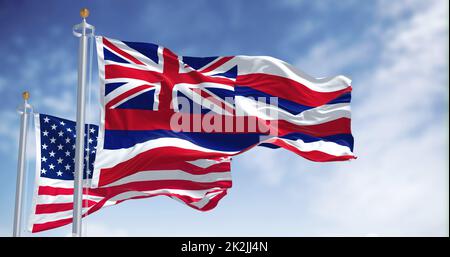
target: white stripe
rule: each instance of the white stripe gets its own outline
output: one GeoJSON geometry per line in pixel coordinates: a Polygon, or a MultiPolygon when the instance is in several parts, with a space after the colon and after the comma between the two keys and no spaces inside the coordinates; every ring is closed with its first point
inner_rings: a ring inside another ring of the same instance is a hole
{"type": "Polygon", "coordinates": [[[351,80],[344,76],[338,76],[330,78],[322,78],[318,79],[310,76],[303,72],[298,70],[290,64],[275,58],[267,56],[237,56],[229,61],[233,63],[238,66],[238,75],[243,75],[259,73],[274,75],[291,79],[296,81],[317,92],[333,92],[347,88],[351,84],[351,80]]]}
{"type": "MultiPolygon", "coordinates": [[[[40,177],[38,182],[37,185],[42,186],[58,187],[60,188],[73,189],[74,185],[74,180],[51,179],[50,178],[42,177],[40,177]]],[[[89,187],[91,183],[91,180],[89,179],[83,179],[83,187],[89,187]]]]}
{"type": "MultiPolygon", "coordinates": [[[[100,121],[97,142],[97,150],[95,154],[98,157],[98,152],[102,150],[104,145],[105,123],[105,104],[106,106],[105,97],[105,69],[103,52],[103,37],[99,36],[95,36],[97,53],[98,70],[98,74],[100,81],[100,121]]],[[[100,173],[99,175],[99,170],[96,169],[94,164],[94,170],[92,176],[92,187],[97,187],[99,180],[100,173]]]]}
{"type": "Polygon", "coordinates": [[[324,105],[315,108],[309,109],[295,115],[288,112],[276,106],[270,105],[269,103],[259,102],[256,100],[251,98],[240,96],[235,96],[236,110],[236,116],[255,116],[264,120],[284,120],[299,125],[314,125],[323,123],[345,117],[346,118],[351,118],[351,109],[349,103],[343,103],[324,105]]]}
{"type": "MultiPolygon", "coordinates": [[[[73,201],[73,195],[39,195],[37,198],[37,204],[43,204],[62,203],[72,203],[73,201]]],[[[91,200],[97,202],[98,202],[104,198],[105,197],[91,195],[83,194],[83,200],[91,200]]]]}
{"type": "Polygon", "coordinates": [[[170,180],[183,180],[202,183],[214,182],[218,181],[231,180],[231,176],[230,172],[213,172],[205,174],[197,175],[192,174],[185,172],[181,170],[160,170],[156,171],[142,171],[125,177],[115,181],[102,187],[102,188],[123,185],[128,183],[137,182],[155,181],[170,180]]]}
{"type": "Polygon", "coordinates": [[[223,192],[221,191],[217,191],[219,192],[214,192],[207,195],[204,198],[197,202],[191,203],[190,204],[197,207],[201,209],[202,208],[207,204],[214,198],[221,193],[223,192]]]}
{"type": "MultiPolygon", "coordinates": [[[[283,138],[277,138],[298,149],[303,152],[320,151],[334,156],[338,156],[353,155],[349,147],[338,144],[333,142],[325,141],[319,141],[311,142],[307,143],[300,139],[296,140],[292,140],[283,138]]],[[[274,138],[265,141],[270,143],[274,138]]]]}
{"type": "Polygon", "coordinates": [[[40,129],[40,114],[36,113],[35,115],[34,113],[34,119],[36,147],[36,152],[35,163],[36,161],[35,170],[35,180],[33,194],[32,202],[32,206],[30,214],[28,218],[27,230],[31,233],[35,218],[35,212],[37,203],[39,184],[40,175],[41,171],[41,153],[40,149],[41,144],[40,129]]]}
{"type": "Polygon", "coordinates": [[[218,160],[204,159],[200,159],[192,161],[186,161],[189,163],[202,168],[206,168],[219,163],[226,162],[230,162],[230,158],[223,158],[222,160],[218,160]]]}
{"type": "MultiPolygon", "coordinates": [[[[198,201],[196,202],[189,203],[189,205],[194,206],[201,209],[202,208],[207,204],[215,197],[219,194],[226,190],[221,190],[223,191],[214,192],[207,195],[198,201]]],[[[180,199],[175,197],[176,196],[171,196],[171,198],[175,200],[184,204],[186,203],[184,201],[180,199]]]]}
{"type": "Polygon", "coordinates": [[[162,147],[176,147],[182,149],[196,150],[198,151],[210,153],[215,153],[231,155],[240,152],[238,151],[222,151],[214,150],[202,147],[193,143],[189,141],[178,138],[160,138],[151,140],[141,143],[139,143],[129,148],[125,148],[113,150],[105,149],[97,150],[97,154],[94,166],[94,174],[102,169],[107,168],[113,167],[118,164],[128,160],[146,151],[162,147]]]}

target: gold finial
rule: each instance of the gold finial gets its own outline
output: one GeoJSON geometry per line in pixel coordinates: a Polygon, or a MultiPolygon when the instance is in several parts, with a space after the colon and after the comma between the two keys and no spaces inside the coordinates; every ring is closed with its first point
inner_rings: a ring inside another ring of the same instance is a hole
{"type": "Polygon", "coordinates": [[[22,93],[22,96],[24,100],[28,100],[30,96],[30,95],[28,91],[26,91],[22,93]]]}
{"type": "Polygon", "coordinates": [[[86,8],[82,8],[80,11],[80,16],[84,19],[88,17],[89,15],[89,10],[86,8]]]}

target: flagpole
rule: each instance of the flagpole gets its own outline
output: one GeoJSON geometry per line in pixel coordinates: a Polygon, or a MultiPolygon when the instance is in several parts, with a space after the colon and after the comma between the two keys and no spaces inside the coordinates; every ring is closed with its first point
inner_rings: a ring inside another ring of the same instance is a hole
{"type": "Polygon", "coordinates": [[[82,19],[81,23],[74,26],[73,33],[75,36],[80,38],[78,66],[78,78],[77,101],[76,137],[75,163],[74,184],[74,196],[72,236],[80,237],[82,232],[82,226],[81,222],[82,218],[82,203],[83,181],[84,151],[85,119],[85,95],[87,67],[87,56],[88,38],[94,34],[94,27],[86,22],[86,19],[89,15],[89,11],[86,7],[80,10],[80,15],[82,19]]]}
{"type": "Polygon", "coordinates": [[[19,110],[21,117],[20,139],[19,144],[18,162],[17,169],[16,193],[14,219],[13,237],[21,237],[21,226],[22,210],[23,194],[23,190],[25,167],[26,151],[27,139],[28,117],[28,109],[31,109],[31,107],[28,103],[29,96],[29,92],[23,92],[22,96],[24,101],[23,106],[19,110]]]}

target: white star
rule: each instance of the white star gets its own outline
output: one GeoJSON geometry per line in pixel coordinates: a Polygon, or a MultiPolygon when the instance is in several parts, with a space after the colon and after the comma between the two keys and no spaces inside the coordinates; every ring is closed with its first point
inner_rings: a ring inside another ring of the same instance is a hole
{"type": "Polygon", "coordinates": [[[92,171],[88,170],[86,171],[87,175],[90,175],[92,173],[90,172],[92,171]]]}
{"type": "Polygon", "coordinates": [[[95,154],[96,151],[94,150],[90,153],[95,154]]]}
{"type": "Polygon", "coordinates": [[[69,128],[65,129],[69,132],[71,132],[73,131],[69,128]]]}
{"type": "Polygon", "coordinates": [[[56,154],[52,151],[48,154],[50,154],[50,157],[54,157],[55,155],[56,154]]]}
{"type": "Polygon", "coordinates": [[[70,143],[70,138],[68,136],[65,140],[66,143],[70,143]]]}
{"type": "Polygon", "coordinates": [[[75,149],[76,147],[76,145],[74,143],[72,146],[72,149],[75,149]]]}
{"type": "Polygon", "coordinates": [[[63,160],[62,158],[58,158],[57,160],[58,164],[61,164],[63,160]]]}
{"type": "Polygon", "coordinates": [[[93,141],[90,137],[88,141],[90,143],[92,143],[93,141]]]}
{"type": "Polygon", "coordinates": [[[57,126],[54,124],[51,126],[52,130],[56,130],[57,126]]]}
{"type": "Polygon", "coordinates": [[[48,166],[50,167],[48,168],[53,170],[55,166],[52,164],[51,164],[48,166]]]}
{"type": "Polygon", "coordinates": [[[42,147],[43,149],[47,149],[47,145],[45,144],[43,144],[42,147]]]}
{"type": "Polygon", "coordinates": [[[48,136],[48,132],[49,133],[46,129],[43,133],[44,136],[48,136]]]}
{"type": "Polygon", "coordinates": [[[88,147],[84,149],[87,151],[90,151],[90,148],[88,147]]]}
{"type": "Polygon", "coordinates": [[[62,132],[64,131],[60,131],[59,133],[58,131],[58,136],[61,137],[62,137],[64,133],[62,132]]]}
{"type": "Polygon", "coordinates": [[[46,174],[46,170],[44,169],[42,169],[41,172],[41,174],[46,174]]]}
{"type": "Polygon", "coordinates": [[[62,120],[60,123],[63,127],[65,124],[62,120]]]}
{"type": "Polygon", "coordinates": [[[69,170],[71,166],[68,164],[64,166],[66,170],[69,170]]]}
{"type": "Polygon", "coordinates": [[[48,123],[49,122],[49,118],[47,117],[45,117],[44,120],[45,123],[48,123]]]}
{"type": "Polygon", "coordinates": [[[57,176],[62,176],[63,172],[59,171],[57,172],[57,176]]]}
{"type": "Polygon", "coordinates": [[[47,160],[47,158],[45,156],[41,158],[42,160],[42,162],[46,162],[47,160]]]}
{"type": "Polygon", "coordinates": [[[62,150],[63,149],[63,145],[60,144],[56,147],[58,147],[58,150],[62,150]]]}
{"type": "Polygon", "coordinates": [[[94,127],[93,129],[92,127],[90,130],[90,133],[94,133],[95,131],[94,127]]]}
{"type": "Polygon", "coordinates": [[[53,136],[50,140],[51,143],[55,143],[56,140],[53,136]]]}
{"type": "Polygon", "coordinates": [[[70,152],[68,151],[66,151],[65,154],[66,156],[70,156],[70,152]]]}
{"type": "Polygon", "coordinates": [[[87,161],[89,160],[89,156],[86,155],[84,159],[87,161]]]}

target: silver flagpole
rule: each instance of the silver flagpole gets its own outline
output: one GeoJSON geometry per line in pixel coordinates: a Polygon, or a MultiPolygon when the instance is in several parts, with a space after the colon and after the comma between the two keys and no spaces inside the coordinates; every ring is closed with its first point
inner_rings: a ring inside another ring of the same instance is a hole
{"type": "Polygon", "coordinates": [[[89,15],[89,9],[84,8],[79,12],[82,19],[81,23],[74,26],[73,31],[74,35],[80,38],[78,68],[78,78],[77,101],[76,137],[75,165],[74,182],[74,195],[73,218],[72,235],[77,237],[81,236],[82,230],[82,203],[83,183],[84,149],[85,121],[85,91],[87,68],[87,57],[88,37],[93,36],[94,32],[94,27],[86,22],[86,19],[89,15]]]}
{"type": "Polygon", "coordinates": [[[22,202],[23,200],[23,190],[25,166],[26,152],[27,139],[28,117],[28,110],[32,107],[28,104],[29,94],[27,91],[22,94],[24,100],[23,107],[20,107],[19,112],[21,116],[20,140],[19,145],[19,149],[17,170],[16,193],[14,218],[13,237],[20,237],[21,233],[22,202]]]}

